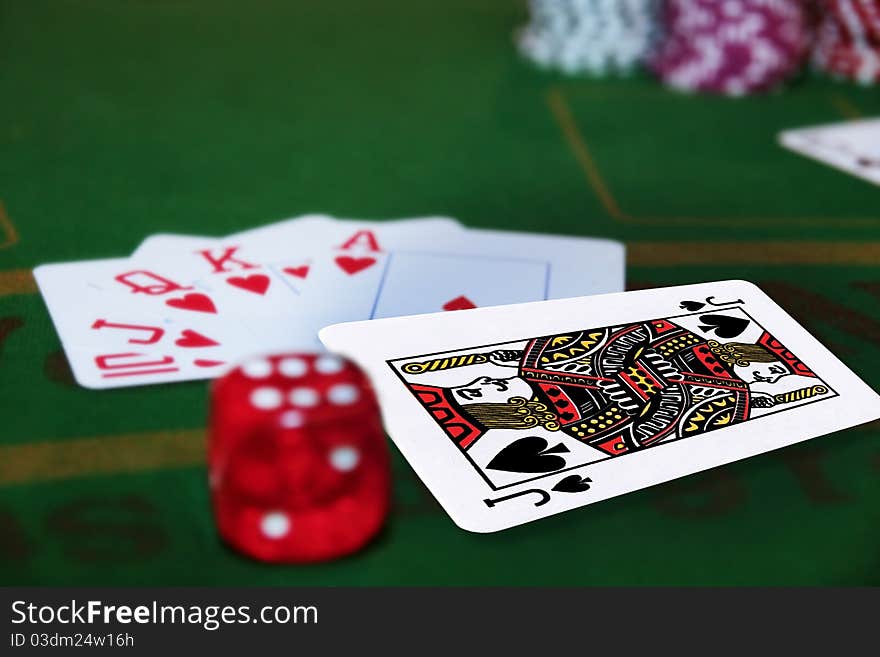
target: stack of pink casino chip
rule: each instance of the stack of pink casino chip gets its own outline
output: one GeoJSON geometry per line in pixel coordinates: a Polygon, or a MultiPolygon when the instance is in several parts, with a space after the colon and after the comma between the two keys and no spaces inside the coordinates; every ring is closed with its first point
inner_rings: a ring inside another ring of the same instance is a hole
{"type": "Polygon", "coordinates": [[[668,86],[685,91],[737,96],[763,92],[777,87],[800,70],[811,43],[811,23],[809,9],[802,0],[666,0],[663,17],[667,36],[652,59],[651,68],[668,86]]]}
{"type": "Polygon", "coordinates": [[[821,6],[823,11],[812,56],[814,67],[836,77],[854,80],[866,85],[880,83],[880,0],[823,0],[821,6]]]}

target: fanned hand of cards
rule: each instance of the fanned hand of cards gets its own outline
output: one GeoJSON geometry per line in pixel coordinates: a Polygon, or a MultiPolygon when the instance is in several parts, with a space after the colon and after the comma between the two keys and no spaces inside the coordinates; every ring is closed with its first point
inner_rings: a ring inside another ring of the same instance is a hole
{"type": "Polygon", "coordinates": [[[342,322],[472,308],[622,291],[625,260],[623,244],[607,240],[467,229],[451,218],[426,218],[376,222],[335,219],[321,214],[285,220],[221,238],[167,234],[149,236],[128,258],[41,265],[34,272],[77,382],[89,388],[108,388],[212,378],[223,373],[228,366],[253,354],[323,349],[316,335],[323,326],[342,322]]]}

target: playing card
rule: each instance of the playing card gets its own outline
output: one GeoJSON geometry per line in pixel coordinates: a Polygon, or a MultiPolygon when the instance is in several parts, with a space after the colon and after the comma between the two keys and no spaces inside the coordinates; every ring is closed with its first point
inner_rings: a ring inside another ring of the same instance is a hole
{"type": "Polygon", "coordinates": [[[500,530],[880,418],[880,397],[758,288],[741,280],[660,289],[342,324],[324,328],[319,336],[328,348],[356,360],[370,375],[381,404],[387,431],[412,466],[459,527],[479,533],[500,530]]]}
{"type": "Polygon", "coordinates": [[[301,245],[307,249],[311,246],[312,234],[311,230],[324,224],[333,222],[333,218],[326,215],[313,214],[290,218],[223,237],[200,236],[168,233],[158,233],[145,238],[132,254],[131,258],[141,258],[162,257],[167,254],[175,254],[183,252],[194,252],[201,248],[220,245],[224,242],[241,246],[247,246],[251,256],[264,260],[263,254],[255,253],[265,244],[283,255],[285,250],[296,249],[301,245]]]}
{"type": "MultiPolygon", "coordinates": [[[[379,222],[336,220],[324,215],[306,215],[221,238],[201,238],[193,236],[161,234],[146,239],[135,252],[131,262],[150,273],[177,281],[191,281],[196,293],[209,297],[214,306],[226,306],[217,313],[238,315],[253,329],[265,351],[321,348],[316,330],[329,323],[370,317],[387,254],[392,249],[422,246],[436,236],[460,231],[459,223],[447,218],[425,218],[379,222]],[[230,289],[229,284],[250,294],[230,289]],[[303,294],[314,286],[307,298],[303,294]]],[[[189,303],[187,299],[174,298],[173,303],[189,303]]]]}
{"type": "Polygon", "coordinates": [[[224,311],[251,319],[269,316],[277,318],[292,312],[291,306],[299,292],[299,279],[285,280],[283,270],[273,273],[265,267],[266,261],[261,253],[237,240],[196,238],[188,236],[156,235],[145,240],[125,266],[130,271],[140,271],[139,275],[115,277],[109,288],[128,294],[146,292],[146,296],[164,296],[147,292],[150,287],[159,291],[161,286],[170,287],[169,283],[155,282],[160,278],[182,287],[194,287],[210,296],[215,305],[225,305],[224,311]]]}
{"type": "MultiPolygon", "coordinates": [[[[624,291],[625,283],[625,248],[622,243],[605,239],[522,233],[493,230],[477,229],[445,233],[431,237],[430,252],[468,256],[526,261],[539,261],[548,263],[545,288],[540,295],[533,297],[519,297],[521,301],[529,300],[554,299],[624,291]]],[[[499,305],[507,302],[500,300],[493,303],[499,305]]]]}
{"type": "Polygon", "coordinates": [[[376,301],[368,317],[377,318],[466,309],[546,299],[550,270],[549,261],[400,251],[390,254],[376,301]]]}
{"type": "MultiPolygon", "coordinates": [[[[388,260],[373,303],[366,315],[345,314],[350,319],[376,318],[463,309],[623,290],[626,254],[623,245],[611,240],[517,233],[487,230],[463,230],[456,225],[439,225],[424,233],[429,221],[436,225],[439,220],[423,220],[406,223],[401,221],[395,231],[387,227],[382,235],[367,223],[353,224],[335,251],[365,256],[379,252],[388,253],[388,260]]],[[[332,299],[337,288],[317,285],[315,295],[332,299]]],[[[362,287],[359,297],[362,301],[370,290],[362,287]]],[[[323,320],[331,319],[333,315],[323,314],[323,320]]]]}
{"type": "Polygon", "coordinates": [[[82,385],[92,388],[106,388],[208,378],[218,375],[225,367],[252,352],[255,338],[246,328],[233,322],[219,322],[200,317],[175,318],[149,312],[134,303],[108,295],[90,282],[93,277],[101,278],[106,273],[126,266],[126,259],[41,265],[34,274],[57,330],[75,378],[82,385]]]}
{"type": "Polygon", "coordinates": [[[206,245],[215,245],[221,243],[222,238],[207,236],[170,233],[156,233],[145,238],[131,254],[130,258],[139,258],[162,257],[168,253],[180,251],[193,251],[206,245]]]}
{"type": "Polygon", "coordinates": [[[424,218],[378,222],[331,219],[318,214],[240,233],[225,239],[239,242],[271,263],[268,268],[297,288],[298,298],[292,321],[274,321],[261,333],[274,351],[282,351],[294,348],[323,349],[317,337],[318,330],[327,324],[371,317],[390,253],[400,249],[422,246],[436,237],[460,232],[460,224],[448,218],[424,218]],[[291,322],[295,325],[295,333],[309,336],[310,342],[291,344],[291,322]]]}
{"type": "Polygon", "coordinates": [[[780,143],[791,150],[815,159],[880,186],[880,119],[874,118],[785,131],[779,134],[780,143]]]}
{"type": "MultiPolygon", "coordinates": [[[[383,278],[390,254],[383,252],[356,253],[345,251],[337,251],[310,258],[308,268],[308,285],[302,293],[294,322],[297,335],[308,335],[309,341],[304,348],[311,350],[324,350],[317,335],[320,329],[330,324],[369,318],[375,306],[376,293],[383,278]]],[[[263,332],[275,351],[290,350],[291,328],[285,323],[275,322],[263,332]]],[[[269,268],[276,271],[277,265],[269,268]]]]}
{"type": "Polygon", "coordinates": [[[305,215],[237,233],[224,239],[237,241],[262,254],[265,261],[278,262],[284,259],[292,250],[298,255],[304,252],[320,254],[328,250],[343,250],[361,252],[375,252],[422,247],[436,237],[461,232],[461,225],[453,219],[444,217],[429,217],[376,221],[337,219],[324,215],[305,215]]]}

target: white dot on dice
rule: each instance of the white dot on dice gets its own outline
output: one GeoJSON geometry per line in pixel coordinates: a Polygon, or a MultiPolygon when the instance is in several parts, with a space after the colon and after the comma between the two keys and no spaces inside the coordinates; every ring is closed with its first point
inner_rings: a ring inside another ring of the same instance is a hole
{"type": "Polygon", "coordinates": [[[328,399],[333,403],[339,405],[346,405],[354,403],[358,399],[359,393],[358,389],[354,385],[346,384],[339,384],[330,388],[328,392],[328,399]]]}
{"type": "Polygon", "coordinates": [[[307,372],[308,368],[307,363],[303,360],[299,358],[285,358],[279,362],[279,370],[284,376],[294,378],[303,376],[307,372]]]}
{"type": "Polygon", "coordinates": [[[315,364],[315,369],[322,374],[332,374],[337,373],[343,369],[343,363],[341,359],[333,356],[323,356],[318,358],[315,364]]]}
{"type": "Polygon", "coordinates": [[[319,400],[318,394],[313,388],[297,388],[290,392],[289,398],[290,403],[296,406],[309,407],[316,405],[319,400]]]}
{"type": "Polygon", "coordinates": [[[279,422],[282,427],[292,429],[299,428],[304,425],[304,419],[302,414],[297,411],[286,411],[281,416],[279,422]]]}
{"type": "Polygon", "coordinates": [[[265,359],[256,359],[245,363],[244,363],[241,368],[245,376],[254,379],[259,379],[268,377],[272,371],[272,366],[271,362],[265,359]]]}
{"type": "Polygon", "coordinates": [[[255,407],[262,410],[269,410],[277,408],[281,405],[283,398],[282,394],[278,389],[270,387],[261,387],[254,390],[250,396],[250,402],[255,407]]]}
{"type": "Polygon", "coordinates": [[[357,465],[359,461],[359,452],[356,448],[349,446],[344,446],[333,449],[330,454],[330,461],[332,466],[337,470],[343,472],[348,472],[354,469],[357,465]]]}
{"type": "Polygon", "coordinates": [[[270,512],[264,515],[261,520],[260,527],[261,532],[267,537],[273,539],[278,539],[283,537],[289,533],[291,527],[291,523],[287,513],[277,512],[270,512]]]}

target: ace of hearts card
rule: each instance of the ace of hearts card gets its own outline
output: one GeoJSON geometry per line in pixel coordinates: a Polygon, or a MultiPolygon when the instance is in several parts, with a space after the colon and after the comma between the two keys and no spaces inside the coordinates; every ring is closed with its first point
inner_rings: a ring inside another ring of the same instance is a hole
{"type": "Polygon", "coordinates": [[[436,314],[334,325],[323,329],[320,337],[327,347],[360,363],[374,381],[389,435],[456,524],[475,533],[497,531],[880,418],[880,397],[757,287],[741,280],[688,286],[477,309],[464,313],[436,314]]]}

